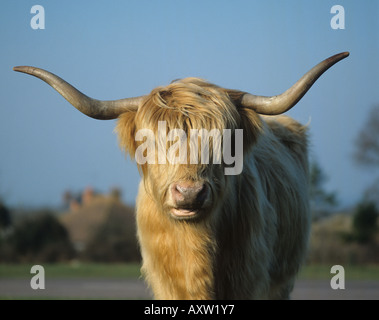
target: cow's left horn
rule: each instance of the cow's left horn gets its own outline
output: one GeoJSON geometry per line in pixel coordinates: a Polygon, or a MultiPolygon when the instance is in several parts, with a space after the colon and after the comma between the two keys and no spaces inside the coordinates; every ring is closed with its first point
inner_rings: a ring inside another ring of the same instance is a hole
{"type": "Polygon", "coordinates": [[[240,97],[240,104],[245,107],[253,109],[259,114],[270,115],[275,115],[283,113],[292,108],[305,94],[322,74],[337,62],[349,56],[349,52],[343,52],[330,57],[317,65],[309,71],[289,89],[283,93],[277,96],[268,97],[262,96],[257,96],[252,94],[246,93],[240,97]]]}
{"type": "Polygon", "coordinates": [[[12,70],[29,74],[39,78],[47,83],[57,91],[69,102],[77,109],[86,115],[93,118],[102,120],[115,119],[123,112],[131,110],[136,110],[141,102],[143,96],[133,98],[129,98],[117,100],[103,101],[94,99],[87,96],[59,77],[45,70],[38,68],[27,66],[19,66],[14,68],[12,70]]]}

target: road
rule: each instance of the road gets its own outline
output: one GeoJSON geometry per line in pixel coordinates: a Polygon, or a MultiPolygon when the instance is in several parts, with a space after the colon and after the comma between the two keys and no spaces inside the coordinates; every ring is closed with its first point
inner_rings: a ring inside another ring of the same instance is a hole
{"type": "MultiPolygon", "coordinates": [[[[41,289],[33,290],[30,285],[30,278],[20,279],[6,279],[4,278],[0,280],[0,298],[9,298],[14,299],[23,298],[45,298],[50,299],[54,298],[69,299],[151,299],[152,297],[149,291],[142,280],[136,279],[112,279],[108,278],[100,279],[76,278],[67,278],[63,279],[59,278],[46,279],[45,284],[45,289],[41,289]]],[[[379,300],[379,281],[346,281],[344,290],[332,290],[328,281],[316,280],[299,280],[296,284],[292,296],[292,300],[356,300],[360,299],[371,300],[379,300]]]]}

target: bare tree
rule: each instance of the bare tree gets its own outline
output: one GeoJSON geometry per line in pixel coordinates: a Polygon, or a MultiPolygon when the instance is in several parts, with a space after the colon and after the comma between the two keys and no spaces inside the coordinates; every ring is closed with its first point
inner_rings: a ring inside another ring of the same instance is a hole
{"type": "MultiPolygon", "coordinates": [[[[374,178],[379,172],[379,105],[375,105],[371,110],[365,124],[359,133],[355,141],[355,148],[353,156],[356,163],[372,171],[374,178]]],[[[366,200],[374,202],[379,206],[379,177],[377,176],[374,182],[366,191],[365,196],[366,200]]]]}
{"type": "Polygon", "coordinates": [[[379,104],[371,109],[369,116],[364,126],[359,133],[356,139],[355,143],[355,147],[354,158],[357,163],[361,165],[366,166],[375,167],[379,169],[379,104]]]}
{"type": "Polygon", "coordinates": [[[313,216],[313,219],[317,219],[328,216],[331,212],[332,208],[336,206],[338,202],[337,199],[337,194],[334,192],[327,192],[324,186],[328,180],[328,176],[324,172],[319,164],[316,160],[313,160],[310,165],[310,196],[311,208],[313,216]]]}

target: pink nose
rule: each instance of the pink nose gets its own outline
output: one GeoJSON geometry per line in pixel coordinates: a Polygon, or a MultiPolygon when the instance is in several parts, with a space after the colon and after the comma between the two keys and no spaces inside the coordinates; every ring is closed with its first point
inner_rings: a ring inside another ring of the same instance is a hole
{"type": "Polygon", "coordinates": [[[209,195],[209,188],[204,182],[200,182],[182,181],[184,182],[174,183],[171,188],[172,197],[174,202],[177,207],[188,208],[199,208],[202,206],[209,195]]]}

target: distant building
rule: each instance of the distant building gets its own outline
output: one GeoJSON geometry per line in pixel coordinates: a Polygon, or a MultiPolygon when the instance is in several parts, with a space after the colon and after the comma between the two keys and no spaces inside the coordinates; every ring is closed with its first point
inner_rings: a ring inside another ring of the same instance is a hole
{"type": "Polygon", "coordinates": [[[107,195],[96,193],[91,187],[87,187],[79,196],[74,196],[67,191],[64,195],[64,199],[68,211],[60,215],[60,220],[68,231],[70,239],[74,245],[75,249],[79,252],[83,251],[99,229],[100,226],[107,222],[110,218],[117,219],[125,223],[125,231],[131,226],[127,226],[131,224],[134,229],[134,208],[127,206],[120,201],[120,191],[114,189],[107,195]]]}

